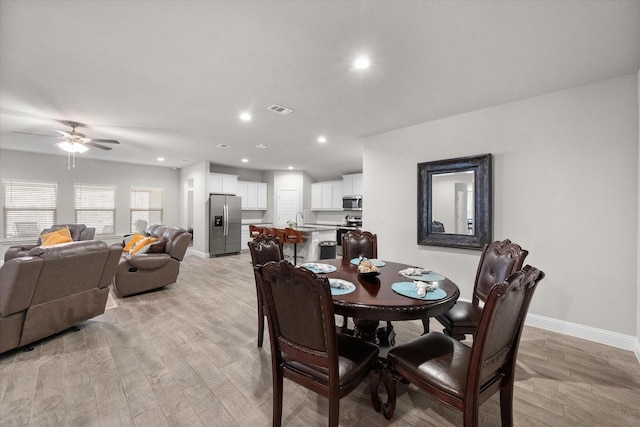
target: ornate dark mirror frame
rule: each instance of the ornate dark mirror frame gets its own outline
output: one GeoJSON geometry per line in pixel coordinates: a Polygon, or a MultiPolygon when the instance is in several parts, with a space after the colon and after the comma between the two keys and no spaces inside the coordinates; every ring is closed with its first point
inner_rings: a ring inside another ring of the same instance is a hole
{"type": "Polygon", "coordinates": [[[438,246],[482,250],[483,246],[492,241],[492,157],[490,153],[474,156],[420,163],[418,165],[418,245],[438,246]],[[432,228],[433,220],[432,179],[434,174],[455,173],[473,171],[475,175],[474,180],[474,233],[470,235],[435,232],[432,228]]]}

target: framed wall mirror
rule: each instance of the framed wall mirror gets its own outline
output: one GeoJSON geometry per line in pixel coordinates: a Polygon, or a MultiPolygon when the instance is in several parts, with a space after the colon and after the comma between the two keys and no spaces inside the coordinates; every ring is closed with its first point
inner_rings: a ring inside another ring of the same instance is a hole
{"type": "Polygon", "coordinates": [[[486,243],[490,243],[492,239],[492,177],[491,168],[492,158],[491,154],[427,162],[418,164],[418,244],[423,245],[440,246],[481,250],[486,243]]]}

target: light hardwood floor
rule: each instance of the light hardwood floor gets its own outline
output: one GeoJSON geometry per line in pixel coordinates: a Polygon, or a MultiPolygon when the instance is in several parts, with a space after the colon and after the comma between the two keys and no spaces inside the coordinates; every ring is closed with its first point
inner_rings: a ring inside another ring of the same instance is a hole
{"type": "MultiPolygon", "coordinates": [[[[271,373],[268,335],[262,350],[256,347],[257,320],[254,279],[248,254],[204,260],[190,255],[184,260],[178,282],[162,290],[115,301],[117,305],[98,317],[84,323],[80,331],[63,333],[37,344],[32,352],[14,351],[0,355],[0,426],[269,426],[271,422],[271,373]]],[[[520,346],[514,403],[516,426],[640,426],[640,365],[632,353],[526,326],[520,346]]],[[[346,426],[462,426],[461,414],[437,402],[411,385],[400,385],[397,411],[390,422],[373,410],[367,392],[367,384],[363,384],[340,403],[340,424],[346,426]]],[[[325,426],[328,407],[326,399],[285,380],[283,426],[325,426]]],[[[480,409],[481,426],[499,426],[499,406],[495,396],[480,409]]],[[[420,321],[394,322],[399,343],[420,335],[422,328],[420,321]]],[[[438,330],[438,323],[432,320],[432,330],[438,330]]]]}

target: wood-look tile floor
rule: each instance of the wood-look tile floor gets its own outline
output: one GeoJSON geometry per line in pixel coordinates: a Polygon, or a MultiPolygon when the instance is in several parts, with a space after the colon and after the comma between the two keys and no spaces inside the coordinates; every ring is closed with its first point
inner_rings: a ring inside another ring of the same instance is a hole
{"type": "MultiPolygon", "coordinates": [[[[118,306],[83,324],[80,331],[62,333],[38,343],[32,352],[17,350],[0,355],[0,426],[269,426],[271,422],[271,373],[268,335],[261,350],[256,345],[257,318],[254,280],[249,255],[202,259],[188,255],[183,262],[178,282],[161,290],[123,299],[115,299],[118,306]]],[[[520,346],[514,403],[515,426],[640,426],[640,365],[632,353],[526,326],[520,346]]],[[[462,426],[461,414],[437,402],[411,385],[401,385],[396,413],[390,422],[373,410],[367,392],[367,383],[340,401],[340,424],[346,426],[462,426]]],[[[283,426],[325,426],[328,407],[327,400],[285,379],[283,426]]],[[[480,426],[499,426],[499,405],[495,396],[480,408],[480,426]]],[[[399,344],[419,335],[422,328],[420,321],[394,322],[399,344]]],[[[438,330],[438,323],[432,320],[432,330],[438,330]]]]}

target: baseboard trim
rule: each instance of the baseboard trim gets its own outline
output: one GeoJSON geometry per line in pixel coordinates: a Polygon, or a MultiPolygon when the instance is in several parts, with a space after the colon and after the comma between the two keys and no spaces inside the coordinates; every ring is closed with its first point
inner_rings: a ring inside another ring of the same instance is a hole
{"type": "Polygon", "coordinates": [[[531,326],[587,340],[634,352],[640,363],[640,343],[637,337],[586,326],[533,314],[528,314],[525,324],[531,326]]]}
{"type": "Polygon", "coordinates": [[[188,249],[188,253],[195,256],[200,258],[205,259],[210,258],[209,253],[202,252],[194,249],[192,247],[188,249]]]}
{"type": "MultiPolygon", "coordinates": [[[[528,314],[525,323],[526,325],[574,337],[579,338],[625,350],[634,352],[637,360],[640,364],[640,341],[638,337],[626,335],[614,332],[586,326],[570,322],[563,321],[534,314],[528,314]]],[[[458,300],[470,302],[470,300],[463,298],[458,300]]]]}

